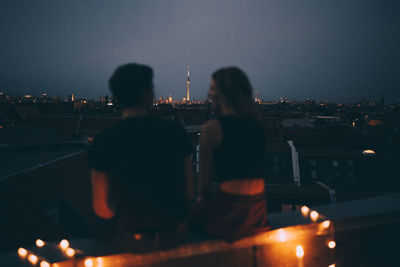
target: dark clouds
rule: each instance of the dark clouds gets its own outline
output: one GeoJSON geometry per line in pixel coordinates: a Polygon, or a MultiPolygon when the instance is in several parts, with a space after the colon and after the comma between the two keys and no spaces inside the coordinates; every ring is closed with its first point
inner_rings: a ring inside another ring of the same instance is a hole
{"type": "Polygon", "coordinates": [[[79,1],[2,1],[0,3],[0,29],[1,43],[0,88],[6,88],[8,92],[59,93],[63,95],[74,93],[79,96],[97,97],[107,93],[107,80],[117,65],[131,61],[149,64],[155,69],[156,92],[158,96],[172,96],[182,98],[185,94],[185,80],[186,66],[190,64],[192,72],[192,96],[198,99],[206,95],[210,74],[219,67],[233,64],[241,67],[248,73],[255,89],[265,99],[275,99],[281,96],[298,99],[307,98],[352,101],[363,99],[379,99],[383,93],[388,100],[394,100],[400,97],[400,46],[399,23],[400,1],[360,0],[248,1],[79,1]]]}

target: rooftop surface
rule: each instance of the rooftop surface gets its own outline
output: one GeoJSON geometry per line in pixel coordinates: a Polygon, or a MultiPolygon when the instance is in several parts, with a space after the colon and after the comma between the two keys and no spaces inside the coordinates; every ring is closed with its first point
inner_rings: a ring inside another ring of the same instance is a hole
{"type": "Polygon", "coordinates": [[[82,148],[76,147],[58,147],[50,146],[48,147],[23,147],[16,149],[0,149],[0,160],[2,163],[0,170],[0,177],[29,168],[33,168],[42,166],[47,163],[52,161],[57,160],[65,156],[82,150],[82,148]]]}
{"type": "Polygon", "coordinates": [[[82,266],[86,267],[127,266],[253,266],[381,266],[394,266],[397,257],[396,252],[399,247],[397,240],[400,232],[400,196],[392,195],[341,203],[333,205],[317,207],[299,211],[270,215],[269,220],[273,230],[255,236],[242,239],[232,244],[227,243],[221,240],[202,240],[191,242],[170,250],[141,254],[126,253],[118,254],[107,253],[107,248],[92,240],[70,240],[70,247],[75,250],[76,256],[69,259],[56,243],[47,243],[43,248],[33,247],[26,248],[28,255],[18,257],[17,250],[0,256],[0,261],[8,266],[32,266],[29,260],[29,255],[35,255],[39,262],[44,261],[50,263],[55,267],[82,266]],[[317,212],[318,218],[312,219],[312,210],[317,212]]]}

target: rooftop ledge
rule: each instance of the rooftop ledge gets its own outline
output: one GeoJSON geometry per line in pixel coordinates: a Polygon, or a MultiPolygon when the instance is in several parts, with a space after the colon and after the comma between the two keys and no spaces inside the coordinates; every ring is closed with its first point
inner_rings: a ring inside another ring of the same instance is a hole
{"type": "Polygon", "coordinates": [[[16,252],[0,255],[0,263],[9,266],[73,267],[140,266],[279,266],[390,266],[396,258],[400,246],[397,239],[400,235],[400,195],[391,195],[372,198],[313,208],[304,207],[299,211],[270,215],[269,220],[272,227],[270,231],[242,239],[232,244],[227,243],[222,240],[209,240],[190,243],[170,250],[141,254],[124,253],[120,254],[110,254],[107,249],[94,241],[89,239],[71,240],[68,246],[73,249],[74,255],[69,257],[65,250],[60,249],[59,244],[43,242],[45,246],[39,247],[24,248],[27,252],[20,255],[16,252]]]}

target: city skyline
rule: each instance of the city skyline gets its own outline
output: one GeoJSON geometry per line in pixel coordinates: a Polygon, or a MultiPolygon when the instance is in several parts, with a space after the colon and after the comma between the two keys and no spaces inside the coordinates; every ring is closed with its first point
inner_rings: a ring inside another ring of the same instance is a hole
{"type": "Polygon", "coordinates": [[[42,93],[44,89],[51,95],[58,93],[65,95],[72,93],[90,98],[108,94],[108,79],[116,67],[127,62],[135,62],[147,64],[153,68],[155,73],[154,79],[157,96],[185,97],[185,74],[187,65],[191,65],[191,98],[202,99],[207,95],[211,74],[219,68],[232,65],[240,67],[248,74],[255,92],[260,92],[264,99],[276,99],[283,95],[298,100],[308,97],[316,100],[353,101],[378,98],[383,94],[389,102],[399,99],[400,78],[398,74],[400,58],[400,37],[397,33],[400,23],[400,3],[396,1],[369,1],[323,2],[308,0],[303,2],[261,1],[247,2],[231,1],[205,2],[157,1],[150,3],[145,1],[89,2],[72,1],[61,3],[42,1],[30,2],[1,1],[0,6],[0,33],[4,38],[0,55],[2,59],[0,89],[15,93],[42,93]]]}

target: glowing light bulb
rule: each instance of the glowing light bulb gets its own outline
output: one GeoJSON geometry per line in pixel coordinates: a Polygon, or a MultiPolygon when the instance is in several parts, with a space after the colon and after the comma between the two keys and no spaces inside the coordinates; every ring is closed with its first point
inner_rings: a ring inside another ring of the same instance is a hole
{"type": "Polygon", "coordinates": [[[134,235],[134,239],[137,240],[141,240],[142,239],[142,235],[138,233],[135,233],[134,235]]]}
{"type": "Polygon", "coordinates": [[[284,229],[279,229],[277,232],[277,237],[278,241],[283,242],[287,241],[286,240],[286,236],[285,231],[284,229]]]}
{"type": "Polygon", "coordinates": [[[99,257],[95,259],[97,260],[96,261],[97,265],[95,265],[99,267],[103,266],[104,260],[103,262],[103,258],[99,257]]]}
{"type": "Polygon", "coordinates": [[[75,256],[75,250],[72,248],[68,248],[65,252],[68,257],[72,257],[75,256]]]}
{"type": "Polygon", "coordinates": [[[37,256],[36,256],[32,254],[31,253],[28,257],[28,260],[32,265],[36,265],[38,261],[38,260],[37,256]]]}
{"type": "Polygon", "coordinates": [[[59,245],[62,250],[66,250],[69,246],[69,244],[68,240],[64,239],[59,243],[59,245]]]}
{"type": "Polygon", "coordinates": [[[36,246],[38,247],[42,247],[46,244],[45,243],[43,240],[39,239],[37,239],[36,242],[36,246]]]}
{"type": "Polygon", "coordinates": [[[40,267],[50,267],[50,264],[49,263],[45,261],[41,261],[40,263],[40,267]]]}
{"type": "Polygon", "coordinates": [[[318,219],[319,215],[317,211],[313,211],[310,213],[310,217],[312,221],[316,221],[318,219]]]}
{"type": "Polygon", "coordinates": [[[84,264],[85,267],[93,267],[94,264],[92,259],[88,258],[89,259],[85,259],[84,264]]]}
{"type": "Polygon", "coordinates": [[[325,221],[321,224],[324,229],[325,229],[329,228],[330,224],[330,222],[331,221],[327,220],[325,221]]]}
{"type": "Polygon", "coordinates": [[[332,264],[327,267],[335,267],[337,265],[334,264],[332,264]]]}
{"type": "Polygon", "coordinates": [[[329,241],[328,243],[328,247],[331,249],[335,248],[336,246],[336,242],[334,241],[329,241]]]}
{"type": "Polygon", "coordinates": [[[302,206],[301,211],[301,212],[303,216],[307,216],[309,212],[310,209],[306,206],[302,206]]]}
{"type": "Polygon", "coordinates": [[[22,257],[26,257],[28,253],[26,249],[22,248],[19,248],[18,251],[18,255],[22,257]]]}
{"type": "Polygon", "coordinates": [[[297,245],[299,246],[296,246],[296,254],[297,258],[303,258],[304,256],[304,250],[302,246],[301,245],[297,245]]]}
{"type": "Polygon", "coordinates": [[[362,154],[367,155],[374,155],[377,153],[373,150],[369,149],[362,151],[362,154]]]}

